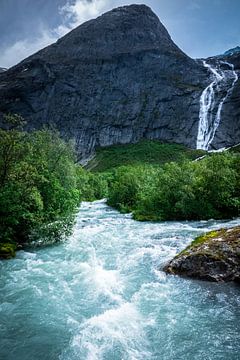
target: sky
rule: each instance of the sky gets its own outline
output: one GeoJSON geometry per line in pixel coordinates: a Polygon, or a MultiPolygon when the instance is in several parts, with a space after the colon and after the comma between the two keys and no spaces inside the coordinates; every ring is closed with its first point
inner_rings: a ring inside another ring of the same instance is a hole
{"type": "Polygon", "coordinates": [[[129,1],[125,0],[0,0],[0,67],[11,67],[23,59],[44,47],[54,42],[69,31],[82,23],[103,13],[115,7],[135,3],[143,3],[151,7],[166,27],[175,43],[192,58],[201,58],[220,54],[231,48],[240,45],[240,0],[135,0],[129,1]]]}

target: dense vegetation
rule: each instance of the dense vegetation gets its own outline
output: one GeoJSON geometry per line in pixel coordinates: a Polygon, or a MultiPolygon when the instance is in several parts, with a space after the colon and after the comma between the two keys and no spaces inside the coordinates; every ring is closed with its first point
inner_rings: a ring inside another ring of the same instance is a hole
{"type": "MultiPolygon", "coordinates": [[[[92,200],[104,196],[103,190],[107,188],[101,175],[94,175],[84,170],[76,164],[73,145],[63,141],[55,130],[43,130],[30,133],[22,131],[23,120],[17,116],[5,116],[8,130],[0,129],[0,243],[14,243],[21,244],[40,237],[43,239],[53,237],[55,242],[69,232],[74,217],[74,213],[82,200],[92,200]]],[[[2,246],[0,253],[5,251],[2,246]]]]}
{"type": "Polygon", "coordinates": [[[119,168],[112,173],[112,182],[109,190],[108,203],[123,212],[133,212],[134,219],[141,220],[187,220],[216,218],[214,219],[229,218],[240,215],[240,159],[238,155],[226,154],[214,154],[200,161],[186,161],[182,163],[168,163],[161,167],[155,167],[147,165],[143,166],[135,167],[128,166],[119,168]]]}
{"type": "Polygon", "coordinates": [[[87,168],[95,172],[102,172],[109,171],[121,166],[126,165],[138,166],[145,164],[149,164],[158,166],[168,162],[182,162],[185,160],[193,160],[205,154],[206,152],[202,150],[197,150],[189,149],[182,145],[176,144],[167,144],[152,140],[143,140],[136,144],[118,145],[97,149],[95,157],[88,164],[87,168]]]}
{"type": "Polygon", "coordinates": [[[240,158],[238,151],[221,154],[213,154],[199,161],[192,161],[203,152],[186,149],[179,145],[162,144],[155,141],[143,141],[139,144],[106,148],[99,152],[89,166],[95,168],[93,173],[77,165],[73,144],[61,139],[57,131],[45,129],[28,133],[22,130],[23,120],[18,116],[5,116],[8,130],[0,129],[0,257],[10,257],[15,251],[17,245],[32,241],[48,239],[60,240],[70,231],[75,212],[83,200],[91,201],[107,197],[109,205],[123,212],[132,212],[135,219],[145,221],[209,219],[229,218],[240,215],[240,158]]]}

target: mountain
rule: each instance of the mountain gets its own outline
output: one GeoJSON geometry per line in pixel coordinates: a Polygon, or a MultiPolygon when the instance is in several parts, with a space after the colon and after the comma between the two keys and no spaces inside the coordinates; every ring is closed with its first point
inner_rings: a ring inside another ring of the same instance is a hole
{"type": "MultiPolygon", "coordinates": [[[[103,147],[115,144],[135,143],[142,139],[158,139],[169,142],[180,143],[195,149],[199,132],[200,96],[213,80],[213,73],[199,60],[191,59],[176,46],[165,28],[150,8],[144,5],[131,5],[117,8],[81,25],[50,46],[36,53],[0,75],[0,114],[7,112],[19,113],[28,120],[27,129],[41,128],[45,124],[54,124],[66,138],[75,138],[79,158],[87,158],[98,146],[103,147]]],[[[205,142],[203,147],[233,145],[240,141],[240,135],[235,128],[240,128],[239,95],[235,90],[228,96],[229,104],[221,121],[228,124],[228,132],[223,142],[216,130],[216,141],[211,144],[205,142]]],[[[219,105],[230,84],[226,82],[226,89],[223,87],[219,96],[219,105]]],[[[208,131],[213,125],[209,121],[209,127],[203,131],[208,131]]],[[[216,112],[215,106],[207,112],[216,112]]]]}
{"type": "Polygon", "coordinates": [[[237,47],[230,49],[224,53],[225,56],[229,56],[240,53],[240,46],[237,46],[237,47]]]}
{"type": "Polygon", "coordinates": [[[0,66],[0,73],[1,73],[7,70],[6,68],[1,68],[0,66]]]}

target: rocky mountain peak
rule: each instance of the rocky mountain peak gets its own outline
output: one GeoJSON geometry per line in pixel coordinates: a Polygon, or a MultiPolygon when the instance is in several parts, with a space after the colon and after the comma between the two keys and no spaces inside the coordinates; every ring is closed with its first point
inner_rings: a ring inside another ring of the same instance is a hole
{"type": "Polygon", "coordinates": [[[226,56],[230,56],[236,54],[240,54],[240,46],[236,46],[235,48],[230,49],[223,54],[226,56]]]}
{"type": "Polygon", "coordinates": [[[112,57],[124,54],[132,54],[149,51],[165,53],[178,53],[182,56],[186,56],[173,42],[167,31],[158,18],[148,6],[144,5],[130,5],[116,8],[102,15],[79,26],[57,41],[57,43],[39,52],[38,56],[45,59],[48,58],[48,61],[59,61],[60,58],[65,63],[68,59],[72,62],[73,60],[84,61],[88,60],[93,61],[98,60],[112,59],[112,57]]]}
{"type": "MultiPolygon", "coordinates": [[[[116,8],[79,26],[51,45],[31,56],[12,68],[0,74],[0,126],[3,113],[16,113],[21,115],[28,121],[27,130],[37,129],[50,124],[56,126],[64,137],[74,139],[79,158],[85,159],[93,153],[95,148],[118,144],[134,143],[144,138],[153,139],[184,144],[190,147],[196,147],[199,123],[200,98],[204,90],[213,80],[211,71],[204,66],[202,61],[196,61],[190,58],[175,45],[166,29],[150,8],[144,5],[131,5],[116,8]]],[[[238,83],[231,76],[238,67],[238,55],[233,63],[235,70],[228,64],[226,76],[230,78],[227,83],[235,83],[224,107],[223,115],[218,133],[216,147],[239,143],[239,109],[236,105],[238,101],[238,83]]],[[[224,87],[223,92],[230,93],[224,87]]]]}

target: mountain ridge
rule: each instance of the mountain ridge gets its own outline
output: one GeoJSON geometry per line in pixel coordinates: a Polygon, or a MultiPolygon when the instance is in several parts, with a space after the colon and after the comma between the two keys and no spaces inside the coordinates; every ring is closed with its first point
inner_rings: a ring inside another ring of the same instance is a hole
{"type": "MultiPolygon", "coordinates": [[[[79,26],[53,44],[34,54],[0,75],[0,114],[7,112],[19,113],[26,118],[29,130],[52,124],[56,126],[64,137],[74,139],[79,158],[88,158],[97,146],[103,147],[116,144],[135,143],[144,138],[179,143],[195,149],[199,118],[199,102],[201,94],[210,81],[211,76],[199,60],[192,59],[175,45],[166,29],[150,8],[144,5],[131,5],[117,8],[79,26]]],[[[231,130],[226,145],[233,145],[238,142],[231,130]]],[[[221,144],[215,143],[215,147],[222,146],[222,139],[221,144]]]]}
{"type": "Polygon", "coordinates": [[[240,53],[240,46],[236,46],[236,47],[230,49],[226,51],[225,51],[223,55],[227,56],[231,55],[230,56],[235,54],[240,53]]]}

